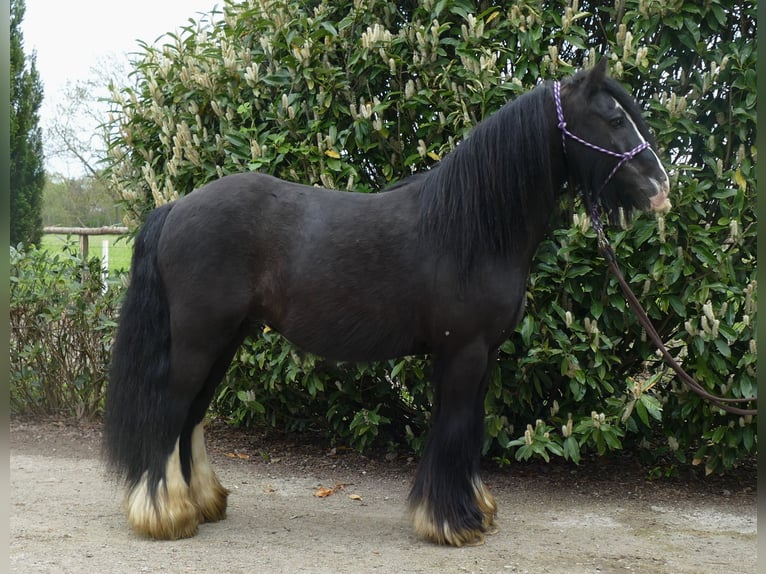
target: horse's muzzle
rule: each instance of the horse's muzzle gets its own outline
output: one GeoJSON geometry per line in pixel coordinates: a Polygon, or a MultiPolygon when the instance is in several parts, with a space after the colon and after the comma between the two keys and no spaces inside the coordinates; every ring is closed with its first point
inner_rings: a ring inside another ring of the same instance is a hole
{"type": "Polygon", "coordinates": [[[669,199],[669,182],[666,180],[657,185],[658,190],[657,193],[650,198],[650,205],[652,211],[663,213],[668,211],[673,207],[669,199]]]}

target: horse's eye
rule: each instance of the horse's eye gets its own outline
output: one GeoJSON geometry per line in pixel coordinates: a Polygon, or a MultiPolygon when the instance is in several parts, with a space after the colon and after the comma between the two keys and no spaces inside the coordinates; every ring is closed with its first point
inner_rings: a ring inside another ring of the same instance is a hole
{"type": "Polygon", "coordinates": [[[624,124],[624,118],[620,117],[617,117],[610,120],[610,125],[615,128],[619,128],[623,126],[624,124]]]}

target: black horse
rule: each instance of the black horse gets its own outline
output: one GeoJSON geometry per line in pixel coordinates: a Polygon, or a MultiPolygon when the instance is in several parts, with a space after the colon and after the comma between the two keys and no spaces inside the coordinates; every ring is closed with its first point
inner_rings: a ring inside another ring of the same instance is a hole
{"type": "Polygon", "coordinates": [[[124,302],[114,348],[105,418],[105,452],[111,467],[125,483],[127,520],[136,531],[155,538],[172,539],[195,535],[199,523],[225,518],[227,491],[217,478],[207,458],[201,421],[215,391],[243,338],[267,325],[307,351],[341,361],[374,361],[427,352],[432,357],[434,394],[433,424],[409,499],[416,534],[434,542],[459,546],[481,542],[494,527],[496,503],[479,476],[485,391],[498,346],[510,335],[522,316],[530,264],[563,192],[584,194],[587,202],[599,203],[609,212],[667,208],[668,177],[652,147],[650,133],[634,101],[615,80],[606,77],[604,60],[591,71],[578,73],[560,83],[545,83],[521,96],[475,127],[471,135],[432,169],[376,194],[335,191],[291,183],[255,172],[224,177],[152,212],[135,241],[131,283],[124,302]]]}

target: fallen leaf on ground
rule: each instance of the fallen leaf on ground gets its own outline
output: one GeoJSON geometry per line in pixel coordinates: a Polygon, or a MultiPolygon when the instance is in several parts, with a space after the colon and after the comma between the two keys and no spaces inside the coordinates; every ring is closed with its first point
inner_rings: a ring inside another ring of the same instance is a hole
{"type": "Polygon", "coordinates": [[[247,460],[250,458],[250,455],[242,453],[228,452],[223,454],[226,455],[224,456],[231,458],[235,458],[247,460]]]}
{"type": "Polygon", "coordinates": [[[362,497],[360,495],[356,494],[353,494],[349,495],[349,498],[353,500],[362,501],[362,497]]]}
{"type": "Polygon", "coordinates": [[[334,486],[335,487],[329,488],[325,487],[321,485],[319,487],[314,494],[315,497],[324,498],[342,490],[346,486],[340,482],[334,486]]]}

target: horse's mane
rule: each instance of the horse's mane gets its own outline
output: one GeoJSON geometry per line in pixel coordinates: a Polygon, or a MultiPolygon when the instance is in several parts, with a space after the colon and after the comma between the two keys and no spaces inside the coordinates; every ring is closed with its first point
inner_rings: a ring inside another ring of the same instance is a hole
{"type": "Polygon", "coordinates": [[[506,104],[497,112],[477,125],[464,141],[425,175],[421,183],[420,237],[438,249],[449,251],[457,257],[461,275],[471,267],[475,255],[491,255],[506,256],[528,246],[523,236],[535,225],[542,225],[555,204],[555,193],[550,164],[550,119],[545,104],[550,88],[542,85],[506,104]]]}

